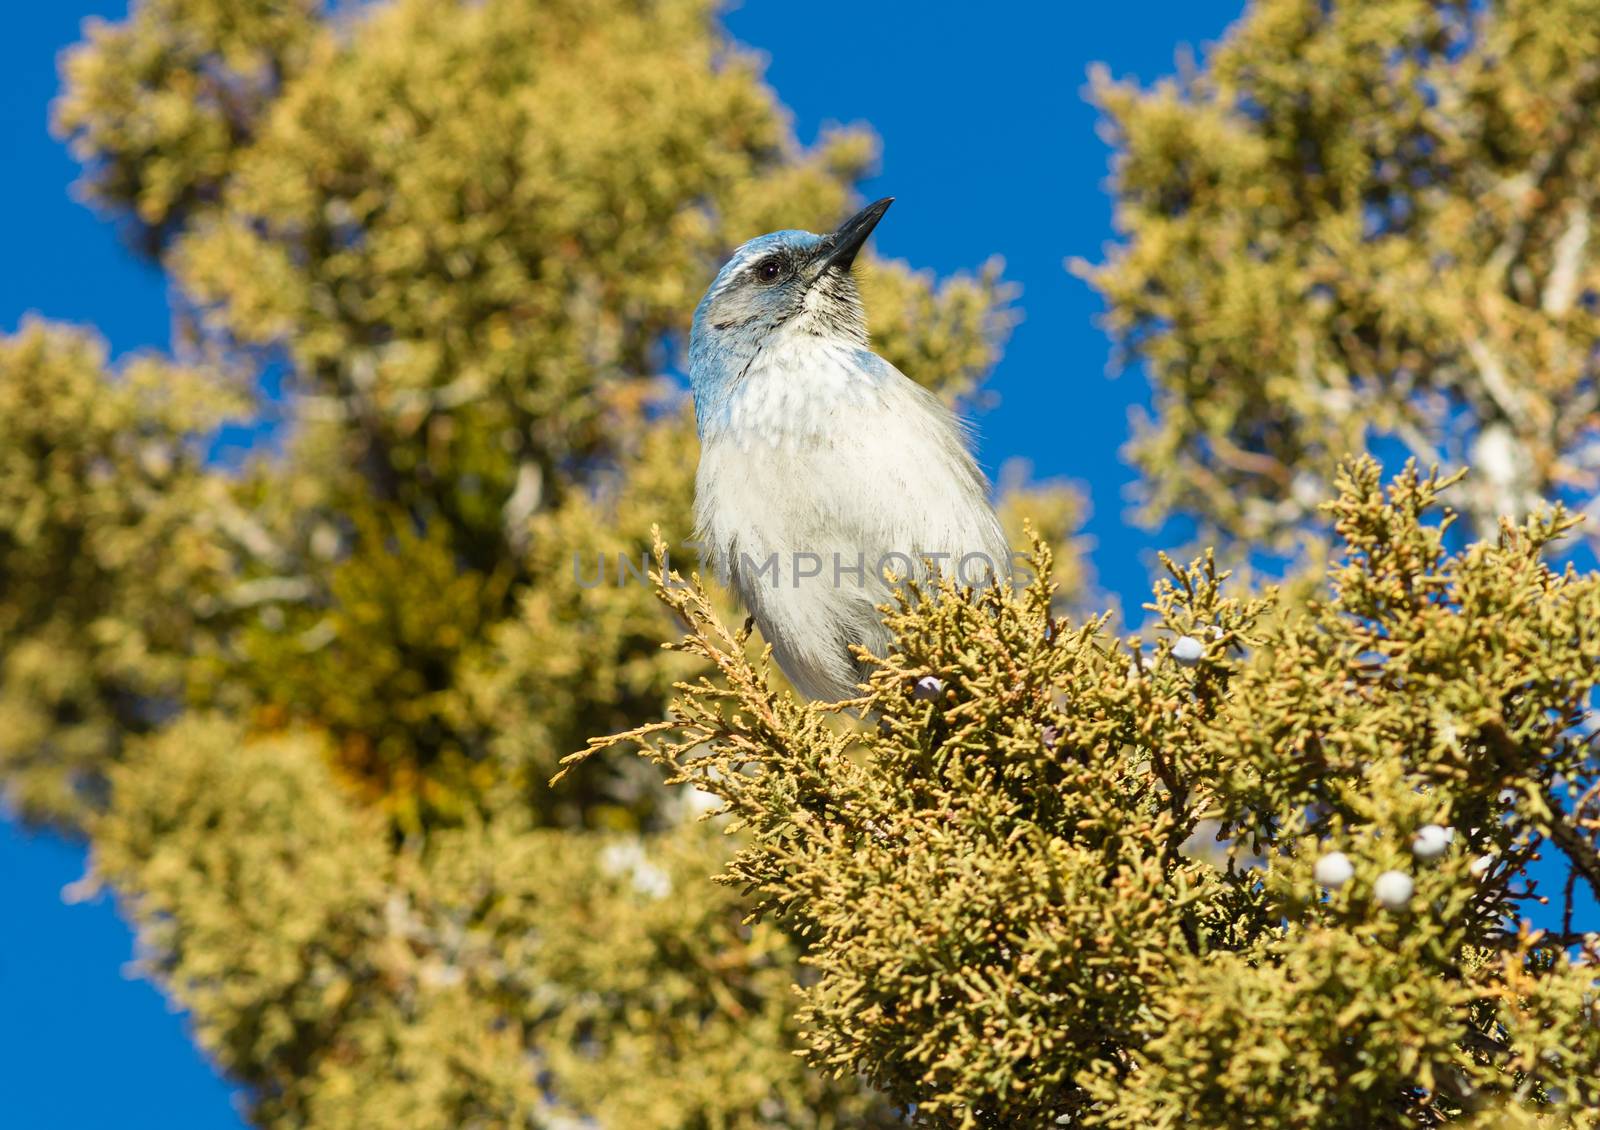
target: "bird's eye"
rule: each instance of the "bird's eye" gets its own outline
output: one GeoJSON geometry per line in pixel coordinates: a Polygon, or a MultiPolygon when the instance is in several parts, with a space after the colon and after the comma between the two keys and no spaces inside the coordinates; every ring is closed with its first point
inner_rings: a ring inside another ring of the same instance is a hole
{"type": "Polygon", "coordinates": [[[771,283],[776,281],[783,275],[783,265],[777,258],[770,258],[762,261],[755,266],[755,274],[757,279],[764,283],[771,283]]]}

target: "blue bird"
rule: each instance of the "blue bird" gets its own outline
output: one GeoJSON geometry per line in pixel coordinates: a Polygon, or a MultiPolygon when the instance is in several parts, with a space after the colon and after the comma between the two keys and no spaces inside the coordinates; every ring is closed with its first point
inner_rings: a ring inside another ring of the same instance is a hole
{"type": "Polygon", "coordinates": [[[742,245],[721,269],[694,313],[690,350],[690,376],[701,448],[696,485],[696,537],[719,578],[738,594],[791,683],[811,698],[833,701],[856,696],[863,671],[851,646],[882,656],[891,638],[876,607],[891,598],[884,572],[923,576],[929,563],[968,584],[981,585],[1009,574],[1011,555],[989,499],[989,485],[970,453],[968,429],[940,400],[871,351],[852,264],[893,198],[866,207],[829,235],[787,229],[761,236],[742,245]]]}

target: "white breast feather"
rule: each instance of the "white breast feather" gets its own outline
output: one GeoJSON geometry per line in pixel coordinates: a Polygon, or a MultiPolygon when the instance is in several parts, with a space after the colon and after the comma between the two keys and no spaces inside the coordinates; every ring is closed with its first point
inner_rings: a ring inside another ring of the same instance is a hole
{"type": "Polygon", "coordinates": [[[873,606],[887,601],[890,592],[878,577],[877,563],[887,554],[941,554],[951,568],[967,554],[980,553],[1002,570],[1009,566],[1009,550],[987,499],[987,484],[972,461],[955,418],[938,400],[886,364],[874,375],[862,372],[852,350],[805,333],[770,344],[742,378],[721,425],[706,429],[697,479],[696,526],[722,577],[730,580],[769,642],[781,667],[802,692],[819,699],[852,697],[859,672],[847,649],[853,641],[880,655],[889,641],[873,606]],[[796,577],[795,553],[820,556],[822,572],[818,577],[796,577]],[[776,553],[777,573],[757,571],[776,553]],[[866,567],[861,583],[851,568],[860,559],[866,567]],[[835,553],[843,567],[835,579],[835,553]]]}

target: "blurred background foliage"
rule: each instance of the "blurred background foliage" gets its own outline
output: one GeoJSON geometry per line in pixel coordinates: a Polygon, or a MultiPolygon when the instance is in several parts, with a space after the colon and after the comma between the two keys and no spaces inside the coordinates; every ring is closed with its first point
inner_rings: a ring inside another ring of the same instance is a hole
{"type": "MultiPolygon", "coordinates": [[[[688,536],[695,440],[677,376],[690,312],[723,254],[755,232],[835,224],[876,155],[870,131],[849,127],[802,148],[755,62],[724,37],[711,0],[410,0],[331,6],[312,0],[135,0],[125,21],[94,25],[63,61],[56,127],[83,165],[86,194],[171,280],[176,354],[110,365],[90,333],[31,323],[0,343],[0,785],[21,814],[90,838],[95,870],[139,925],[145,967],[191,1015],[204,1050],[248,1088],[257,1125],[793,1127],[894,1125],[896,1102],[932,1100],[911,1048],[812,1004],[835,1049],[806,1064],[795,987],[817,983],[794,922],[745,922],[746,898],[703,881],[747,841],[699,820],[717,801],[660,776],[622,745],[546,783],[567,752],[661,718],[707,658],[661,649],[675,629],[646,585],[614,583],[660,528],[671,545],[688,536]],[[206,439],[225,418],[279,417],[271,446],[237,468],[206,458],[206,439]]],[[[1234,559],[1323,536],[1338,458],[1367,446],[1477,471],[1452,497],[1478,536],[1550,495],[1587,501],[1594,488],[1596,256],[1591,247],[1595,4],[1260,0],[1201,68],[1149,90],[1095,81],[1113,139],[1122,243],[1083,272],[1107,299],[1109,329],[1155,384],[1153,416],[1133,442],[1152,517],[1188,513],[1234,559]]],[[[978,408],[1015,311],[998,263],[947,279],[873,259],[862,278],[876,349],[951,401],[978,408]]],[[[1239,1003],[1161,1041],[1127,992],[1095,987],[1097,1015],[1146,1027],[1136,1118],[1162,1119],[1193,1051],[1268,996],[1282,1005],[1284,956],[1256,940],[1240,951],[1239,1003]]],[[[1003,473],[1002,514],[1017,545],[1028,519],[1053,547],[1054,610],[1092,607],[1076,491],[1003,473]]],[[[1071,1046],[1071,1111],[1109,1102],[1120,1074],[1071,1046]]],[[[1119,832],[1142,871],[1125,896],[1163,892],[1175,873],[1119,832]]],[[[1183,1017],[1212,996],[1199,961],[1168,986],[1183,1017]]],[[[979,1050],[934,1082],[1009,1075],[979,1050]]],[[[1506,992],[1505,1009],[1559,1010],[1560,1000],[1506,992]]],[[[1301,804],[1304,783],[1276,782],[1262,804],[1301,804]]],[[[1289,588],[1297,608],[1324,584],[1313,569],[1289,588]]],[[[1178,928],[1151,908],[1149,945],[1178,928]]],[[[1172,829],[1141,810],[1128,827],[1172,829]]]]}
{"type": "Polygon", "coordinates": [[[1600,483],[1600,387],[1594,342],[1600,329],[1600,265],[1591,236],[1600,152],[1600,6],[1590,0],[1552,3],[1395,0],[1327,4],[1276,0],[1257,4],[1205,61],[1145,91],[1097,72],[1091,88],[1118,156],[1113,180],[1122,241],[1100,265],[1073,264],[1107,302],[1106,328],[1154,384],[1154,412],[1138,426],[1129,452],[1143,472],[1147,516],[1197,515],[1206,539],[1291,549],[1331,487],[1333,472],[1343,454],[1371,447],[1392,459],[1475,469],[1457,504],[1478,534],[1554,495],[1588,508],[1600,483]]]}
{"type": "Polygon", "coordinates": [[[228,556],[217,540],[217,518],[228,510],[228,484],[203,464],[191,440],[243,405],[236,391],[196,370],[148,357],[108,374],[102,346],[78,332],[32,323],[0,343],[0,643],[0,756],[8,798],[33,817],[75,823],[106,799],[106,772],[128,737],[156,729],[180,702],[189,644],[227,582],[228,556]]]}

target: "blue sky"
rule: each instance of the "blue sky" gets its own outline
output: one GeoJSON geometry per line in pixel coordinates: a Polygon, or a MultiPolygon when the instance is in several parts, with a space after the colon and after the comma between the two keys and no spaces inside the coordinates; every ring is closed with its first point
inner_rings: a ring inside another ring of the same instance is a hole
{"type": "MultiPolygon", "coordinates": [[[[1108,157],[1082,94],[1088,64],[1104,60],[1116,74],[1152,80],[1172,70],[1175,48],[1213,41],[1239,12],[1240,3],[1197,0],[1110,4],[988,4],[935,0],[890,5],[830,0],[753,0],[726,18],[734,37],[768,55],[770,80],[808,142],[829,121],[867,121],[883,139],[882,170],[862,187],[866,199],[893,194],[898,201],[875,236],[880,252],[943,272],[974,268],[994,253],[1004,257],[1024,315],[992,383],[1000,403],[980,420],[983,458],[991,468],[1013,455],[1031,459],[1037,474],[1075,479],[1090,492],[1099,583],[1129,609],[1146,597],[1149,553],[1161,543],[1125,523],[1130,472],[1119,459],[1129,409],[1147,394],[1137,372],[1107,380],[1108,343],[1094,325],[1096,298],[1062,266],[1068,255],[1096,257],[1110,233],[1110,203],[1104,191],[1108,157]]],[[[0,821],[0,875],[6,912],[0,923],[0,1066],[0,1108],[7,1126],[25,1130],[65,1127],[180,1130],[241,1126],[227,1086],[192,1047],[183,1024],[150,985],[123,976],[133,942],[108,902],[68,907],[60,889],[82,873],[82,849],[0,821]]],[[[10,332],[26,312],[99,327],[115,354],[168,343],[168,319],[164,278],[124,250],[113,228],[67,195],[76,166],[46,131],[47,106],[56,89],[55,58],[87,15],[121,16],[125,4],[61,2],[12,6],[0,45],[0,212],[10,218],[8,270],[0,273],[0,332],[10,332]]]]}

